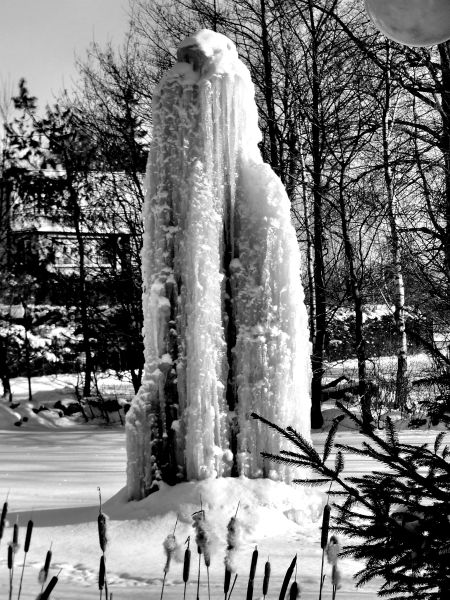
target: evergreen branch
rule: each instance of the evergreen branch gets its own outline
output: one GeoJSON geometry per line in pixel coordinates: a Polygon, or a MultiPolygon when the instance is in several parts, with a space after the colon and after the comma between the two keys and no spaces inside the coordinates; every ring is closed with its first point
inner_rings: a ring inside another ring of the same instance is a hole
{"type": "Polygon", "coordinates": [[[337,432],[340,423],[345,417],[345,415],[340,415],[334,419],[332,425],[330,429],[324,446],[323,457],[324,464],[328,458],[334,443],[335,436],[337,432]]]}

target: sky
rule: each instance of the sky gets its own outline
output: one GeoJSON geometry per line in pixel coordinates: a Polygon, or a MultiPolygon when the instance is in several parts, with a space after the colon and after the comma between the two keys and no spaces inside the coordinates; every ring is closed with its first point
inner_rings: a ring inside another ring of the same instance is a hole
{"type": "Polygon", "coordinates": [[[0,0],[0,86],[4,89],[12,88],[15,93],[20,78],[25,77],[31,93],[38,98],[38,106],[43,109],[47,103],[51,104],[60,91],[65,88],[70,89],[76,77],[75,56],[83,57],[90,44],[95,41],[103,45],[110,41],[115,45],[120,45],[128,28],[128,0],[0,0]]]}

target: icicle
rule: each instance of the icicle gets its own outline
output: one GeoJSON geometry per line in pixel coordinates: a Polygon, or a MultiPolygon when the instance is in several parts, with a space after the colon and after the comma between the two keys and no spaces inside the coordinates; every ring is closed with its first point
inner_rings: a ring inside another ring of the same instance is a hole
{"type": "Polygon", "coordinates": [[[142,252],[145,365],[143,384],[127,415],[128,497],[138,499],[157,489],[159,479],[175,481],[178,476],[193,479],[230,475],[234,458],[230,454],[229,410],[236,412],[238,426],[236,462],[240,473],[251,477],[266,476],[290,480],[290,471],[281,465],[267,466],[260,456],[260,451],[279,452],[280,437],[247,417],[253,410],[283,426],[291,425],[303,434],[309,436],[309,348],[306,310],[299,276],[301,263],[295,231],[290,221],[290,203],[283,186],[269,166],[263,163],[257,144],[261,140],[253,85],[248,71],[238,57],[234,44],[222,35],[204,29],[183,42],[178,51],[178,62],[164,77],[155,91],[153,106],[153,137],[147,168],[148,189],[144,209],[144,243],[142,252]]]}

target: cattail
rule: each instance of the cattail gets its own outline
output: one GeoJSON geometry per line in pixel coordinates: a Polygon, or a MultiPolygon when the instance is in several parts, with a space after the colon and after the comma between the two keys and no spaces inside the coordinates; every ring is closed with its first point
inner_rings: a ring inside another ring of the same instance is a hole
{"type": "Polygon", "coordinates": [[[197,600],[199,597],[200,575],[200,566],[201,564],[200,557],[203,553],[205,564],[207,568],[208,592],[208,597],[210,597],[209,567],[210,565],[210,538],[204,511],[201,507],[201,510],[193,514],[193,526],[196,531],[196,543],[199,556],[197,582],[197,600]]]}
{"type": "Polygon", "coordinates": [[[26,561],[27,554],[29,550],[31,539],[32,532],[33,528],[33,521],[29,520],[27,524],[26,534],[24,546],[24,552],[25,556],[23,561],[21,575],[20,579],[18,595],[17,600],[20,600],[21,592],[22,588],[23,578],[26,561]]]}
{"type": "Polygon", "coordinates": [[[332,570],[332,583],[336,590],[341,588],[341,583],[342,577],[341,572],[337,564],[334,564],[332,570]]]}
{"type": "MultiPolygon", "coordinates": [[[[163,580],[161,592],[161,600],[163,597],[166,578],[167,572],[169,571],[172,555],[175,550],[177,545],[176,543],[175,532],[178,521],[178,515],[174,528],[173,532],[167,536],[163,543],[163,545],[166,555],[166,563],[165,563],[163,580]]],[[[186,583],[185,588],[186,590],[186,583]]]]}
{"type": "Polygon", "coordinates": [[[239,548],[241,539],[241,530],[240,523],[236,517],[237,516],[233,516],[228,523],[227,528],[227,549],[225,559],[225,563],[227,567],[230,571],[236,570],[235,559],[236,553],[239,548]]]}
{"type": "Polygon", "coordinates": [[[231,517],[227,525],[227,548],[225,558],[224,560],[225,564],[224,589],[225,600],[229,590],[232,572],[236,569],[235,559],[237,551],[240,545],[240,524],[237,518],[237,514],[239,507],[239,503],[235,515],[231,517]]]}
{"type": "Polygon", "coordinates": [[[229,590],[231,579],[231,575],[232,573],[230,569],[226,566],[225,568],[224,585],[224,594],[226,599],[227,594],[229,590]]]}
{"type": "Polygon", "coordinates": [[[50,567],[52,556],[52,554],[51,547],[47,552],[45,561],[44,566],[44,570],[48,573],[50,567]]]}
{"type": "Polygon", "coordinates": [[[8,509],[8,503],[6,500],[3,505],[2,511],[0,519],[0,540],[2,539],[4,531],[6,520],[7,513],[8,509]]]}
{"type": "Polygon", "coordinates": [[[103,513],[102,508],[102,503],[101,490],[98,486],[99,502],[99,512],[97,520],[98,526],[99,544],[103,554],[103,565],[104,573],[103,578],[105,590],[105,595],[108,599],[108,588],[106,576],[106,568],[104,556],[107,546],[108,542],[107,529],[107,516],[103,513]]]}
{"type": "Polygon", "coordinates": [[[295,556],[287,570],[284,578],[282,586],[280,591],[279,600],[284,600],[285,598],[288,586],[296,565],[297,559],[297,555],[295,555],[295,556]]]}
{"type": "Polygon", "coordinates": [[[190,571],[191,552],[190,547],[190,537],[189,535],[186,541],[187,545],[184,556],[183,571],[183,577],[184,587],[183,600],[186,598],[186,593],[187,583],[189,579],[190,571]]]}
{"type": "Polygon", "coordinates": [[[172,556],[177,546],[176,539],[174,534],[169,534],[164,541],[163,544],[166,556],[166,563],[164,569],[164,573],[169,572],[172,556]]]}
{"type": "Polygon", "coordinates": [[[248,583],[247,589],[246,600],[252,600],[253,598],[254,584],[254,580],[249,578],[248,583]]]}
{"type": "Polygon", "coordinates": [[[99,499],[99,513],[97,521],[98,521],[98,526],[99,544],[103,554],[106,550],[108,542],[107,531],[107,519],[106,515],[102,511],[102,505],[101,492],[100,487],[98,487],[99,499]]]}
{"type": "Polygon", "coordinates": [[[301,597],[301,592],[300,587],[297,583],[295,580],[290,587],[289,596],[289,600],[296,600],[301,597]]]}
{"type": "Polygon", "coordinates": [[[14,551],[13,545],[11,542],[8,546],[7,565],[8,565],[9,573],[9,600],[12,600],[13,586],[14,561],[14,556],[15,552],[14,551]]]}
{"type": "Polygon", "coordinates": [[[25,541],[24,548],[24,553],[28,553],[30,545],[33,528],[33,524],[34,525],[32,520],[29,520],[27,526],[25,541]]]}
{"type": "Polygon", "coordinates": [[[323,569],[324,571],[324,562],[325,550],[327,546],[329,527],[330,515],[331,509],[328,501],[324,508],[323,513],[321,535],[321,545],[322,551],[321,566],[320,581],[319,596],[319,600],[322,600],[322,594],[324,578],[323,569]]]}
{"type": "Polygon", "coordinates": [[[46,554],[44,565],[39,571],[38,580],[42,585],[46,582],[47,579],[50,566],[52,557],[52,553],[51,549],[49,549],[46,554]]]}
{"type": "Polygon", "coordinates": [[[102,553],[106,551],[108,541],[107,532],[107,521],[105,513],[100,512],[98,516],[98,525],[99,543],[102,553]]]}
{"type": "Polygon", "coordinates": [[[193,515],[193,526],[196,531],[196,541],[198,549],[199,554],[203,554],[205,565],[209,568],[210,562],[210,536],[209,531],[208,524],[205,518],[205,514],[202,509],[193,515]]]}
{"type": "Polygon", "coordinates": [[[253,596],[254,584],[254,580],[256,569],[258,557],[258,551],[256,546],[252,554],[251,564],[250,569],[248,583],[246,600],[252,600],[253,596]]]}
{"type": "Polygon", "coordinates": [[[19,546],[18,542],[19,530],[19,526],[17,522],[16,522],[13,527],[13,537],[12,544],[14,553],[15,552],[18,550],[19,546]]]}
{"type": "Polygon", "coordinates": [[[321,548],[323,549],[326,547],[328,539],[329,524],[330,516],[331,509],[329,504],[327,503],[325,507],[324,507],[322,524],[321,539],[321,548]]]}
{"type": "Polygon", "coordinates": [[[337,537],[334,534],[330,539],[326,547],[326,554],[328,562],[332,565],[335,565],[337,562],[339,554],[341,551],[341,547],[337,537]]]}
{"type": "Polygon", "coordinates": [[[103,553],[100,558],[99,571],[98,580],[98,584],[99,590],[103,590],[105,583],[105,561],[103,553]]]}
{"type": "Polygon", "coordinates": [[[258,557],[258,551],[256,546],[254,551],[253,551],[250,569],[249,578],[249,579],[254,580],[256,569],[258,557]]]}
{"type": "Polygon", "coordinates": [[[39,600],[48,600],[50,596],[51,593],[55,587],[58,581],[58,577],[57,576],[53,576],[50,580],[47,586],[44,591],[43,591],[39,597],[39,600]]]}
{"type": "Polygon", "coordinates": [[[190,569],[191,551],[189,547],[187,547],[185,551],[184,557],[183,572],[183,583],[187,583],[189,579],[190,569]]]}
{"type": "Polygon", "coordinates": [[[271,566],[269,560],[265,563],[264,573],[263,586],[263,594],[264,598],[267,595],[268,591],[269,584],[271,571],[271,566]]]}

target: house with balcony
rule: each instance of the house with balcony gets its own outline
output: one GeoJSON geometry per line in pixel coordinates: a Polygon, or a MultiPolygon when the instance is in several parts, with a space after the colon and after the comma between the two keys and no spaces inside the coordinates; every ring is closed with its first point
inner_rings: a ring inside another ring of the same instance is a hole
{"type": "Polygon", "coordinates": [[[16,274],[30,274],[45,273],[67,279],[79,273],[81,253],[87,278],[93,280],[128,272],[139,242],[140,210],[135,207],[136,201],[124,185],[120,189],[121,177],[117,174],[97,176],[90,174],[89,194],[80,195],[79,204],[72,213],[66,209],[67,203],[24,202],[8,181],[0,179],[0,267],[16,274]]]}

